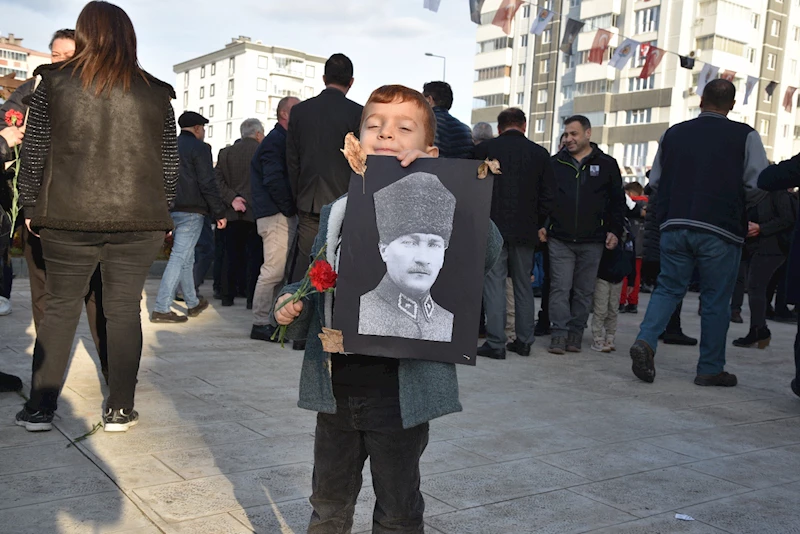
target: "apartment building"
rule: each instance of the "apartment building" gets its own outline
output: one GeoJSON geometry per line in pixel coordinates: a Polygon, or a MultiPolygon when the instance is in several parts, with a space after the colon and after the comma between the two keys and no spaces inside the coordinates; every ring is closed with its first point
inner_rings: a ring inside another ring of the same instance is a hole
{"type": "Polygon", "coordinates": [[[206,130],[206,142],[212,146],[212,153],[215,159],[219,151],[239,138],[239,127],[246,118],[259,118],[269,132],[277,118],[276,106],[284,96],[294,96],[303,100],[317,95],[325,88],[322,79],[326,58],[291,49],[265,45],[247,37],[241,36],[234,39],[222,49],[178,64],[173,67],[176,77],[175,85],[177,100],[174,104],[176,116],[188,110],[196,111],[210,120],[206,130]]]}
{"type": "MultiPolygon", "coordinates": [[[[800,0],[565,0],[552,6],[539,3],[562,14],[561,24],[569,17],[586,23],[573,46],[572,56],[557,52],[561,37],[557,17],[553,20],[551,36],[536,39],[531,56],[541,63],[527,93],[534,97],[515,102],[511,91],[492,98],[501,106],[518,105],[530,113],[529,137],[554,151],[564,118],[577,113],[587,116],[593,124],[593,140],[617,159],[627,180],[644,180],[644,173],[652,165],[661,135],[671,125],[699,115],[700,98],[695,92],[700,71],[706,62],[720,68],[719,74],[731,76],[737,88],[737,103],[729,118],[750,124],[761,133],[769,158],[776,161],[790,157],[800,150],[800,123],[798,119],[798,94],[793,95],[791,112],[783,108],[786,87],[800,87],[800,74],[797,69],[800,52],[800,0]],[[639,79],[649,45],[696,58],[694,70],[682,69],[678,55],[667,54],[651,77],[639,79]],[[626,36],[642,43],[624,69],[618,70],[607,65],[607,60],[626,36]],[[606,29],[613,34],[604,64],[589,63],[589,54],[597,29],[606,29]],[[743,105],[747,76],[754,76],[760,79],[748,103],[743,105]],[[764,91],[771,80],[780,83],[770,98],[764,91]],[[543,77],[547,68],[555,72],[552,77],[543,77]]],[[[480,44],[487,30],[482,25],[478,29],[479,53],[476,57],[476,70],[490,67],[480,53],[480,44]]],[[[529,28],[522,9],[516,14],[515,31],[527,32],[529,28]]],[[[526,82],[513,80],[513,63],[505,63],[510,68],[509,88],[526,82]]],[[[484,107],[473,111],[473,119],[485,120],[484,107]]],[[[484,8],[490,25],[489,13],[500,5],[498,0],[484,8]]],[[[476,81],[474,91],[476,99],[486,90],[476,81]]],[[[513,60],[520,53],[513,49],[505,55],[513,60]]],[[[493,89],[502,89],[495,79],[493,89]]]]}
{"type": "Polygon", "coordinates": [[[34,70],[39,66],[50,62],[50,54],[36,51],[22,46],[23,37],[16,37],[12,32],[7,36],[0,35],[0,76],[5,76],[13,72],[16,79],[27,79],[32,77],[34,70]]]}

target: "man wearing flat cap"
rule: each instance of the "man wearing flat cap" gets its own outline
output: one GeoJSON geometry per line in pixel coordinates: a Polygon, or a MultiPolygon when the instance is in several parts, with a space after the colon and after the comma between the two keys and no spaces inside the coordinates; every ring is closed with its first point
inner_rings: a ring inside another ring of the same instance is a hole
{"type": "Polygon", "coordinates": [[[188,321],[187,316],[177,314],[170,309],[179,283],[181,286],[189,317],[195,317],[210,305],[206,299],[198,297],[196,293],[192,269],[194,262],[194,250],[201,233],[205,217],[210,213],[217,221],[217,228],[224,229],[226,225],[226,206],[222,200],[214,175],[211,147],[204,142],[206,118],[195,112],[187,111],[180,116],[178,122],[182,132],[178,135],[179,177],[176,196],[170,209],[174,224],[172,252],[162,278],[154,310],[151,316],[151,322],[178,323],[188,321]]]}
{"type": "Polygon", "coordinates": [[[441,307],[433,300],[430,291],[442,267],[451,236],[456,199],[435,175],[418,171],[378,191],[374,195],[380,254],[386,265],[387,273],[375,289],[361,296],[358,334],[391,337],[398,337],[431,341],[452,342],[453,314],[441,307]]]}

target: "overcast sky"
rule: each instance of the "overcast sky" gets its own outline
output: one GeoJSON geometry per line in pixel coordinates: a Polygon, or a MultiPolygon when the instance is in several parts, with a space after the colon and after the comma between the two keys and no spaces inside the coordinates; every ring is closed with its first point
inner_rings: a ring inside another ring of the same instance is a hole
{"type": "MultiPolygon", "coordinates": [[[[292,48],[326,57],[339,51],[354,60],[355,84],[348,96],[363,104],[371,91],[382,84],[399,83],[421,90],[426,81],[442,79],[442,60],[424,56],[429,52],[447,57],[447,80],[453,87],[455,98],[452,113],[464,122],[470,123],[476,26],[470,21],[468,0],[442,0],[438,14],[423,9],[423,0],[238,0],[181,2],[174,0],[118,0],[117,4],[130,15],[137,33],[140,61],[143,67],[157,77],[174,84],[173,65],[222,48],[233,37],[244,35],[267,44],[292,48]]],[[[4,36],[11,33],[24,38],[23,46],[46,52],[52,31],[64,27],[73,28],[78,15],[86,2],[73,0],[0,0],[3,15],[0,30],[4,36]]]]}

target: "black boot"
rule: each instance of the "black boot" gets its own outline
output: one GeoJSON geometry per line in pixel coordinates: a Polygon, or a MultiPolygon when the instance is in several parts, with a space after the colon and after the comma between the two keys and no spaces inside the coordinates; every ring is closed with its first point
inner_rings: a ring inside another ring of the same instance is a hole
{"type": "Polygon", "coordinates": [[[769,345],[771,338],[771,334],[769,330],[766,326],[761,327],[751,327],[751,328],[747,336],[733,340],[733,346],[751,348],[756,346],[760,349],[764,349],[769,345]]]}
{"type": "Polygon", "coordinates": [[[18,377],[4,373],[0,372],[0,392],[14,392],[21,391],[23,386],[22,381],[18,377]]]}

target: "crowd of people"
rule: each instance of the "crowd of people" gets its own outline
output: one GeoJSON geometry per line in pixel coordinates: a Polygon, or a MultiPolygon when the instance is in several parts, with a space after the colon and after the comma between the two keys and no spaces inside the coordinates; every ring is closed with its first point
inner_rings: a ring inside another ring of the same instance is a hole
{"type": "MultiPolygon", "coordinates": [[[[364,107],[346,98],[353,81],[353,63],[343,54],[333,54],[324,65],[324,92],[305,101],[286,96],[277,104],[277,122],[268,133],[258,118],[243,121],[240,139],[214,156],[204,141],[206,118],[191,110],[174,119],[172,87],[139,68],[133,24],[123,10],[106,2],[89,2],[78,17],[75,30],[58,30],[51,43],[53,63],[37,68],[38,79],[22,85],[1,109],[22,112],[27,121],[0,129],[0,157],[10,162],[14,147],[22,145],[19,193],[24,212],[21,233],[29,271],[35,336],[30,396],[15,422],[30,431],[50,431],[82,307],[86,309],[108,391],[102,419],[106,432],[125,432],[139,421],[133,402],[142,345],[140,302],[148,273],[168,234],[171,251],[149,319],[155,323],[184,323],[206,311],[211,300],[199,294],[213,263],[212,297],[228,308],[239,298],[253,314],[250,338],[271,343],[282,326],[296,350],[305,350],[298,406],[318,412],[310,532],[349,532],[365,459],[369,456],[377,500],[374,531],[422,532],[423,508],[418,462],[428,442],[428,421],[461,409],[454,363],[326,353],[317,334],[332,321],[331,297],[318,293],[296,302],[292,298],[313,259],[325,246],[335,265],[352,169],[340,151],[347,133],[357,133],[365,154],[395,156],[403,167],[425,157],[497,160],[502,171],[493,182],[481,319],[475,335],[486,338],[477,353],[489,359],[505,359],[508,352],[530,357],[536,337],[551,336],[547,350],[556,355],[581,352],[591,314],[591,350],[606,354],[617,350],[618,313],[638,313],[640,288],[650,286],[653,292],[630,354],[634,376],[653,383],[657,344],[698,345],[680,329],[681,302],[692,283],[700,288],[701,335],[695,385],[735,387],[738,378],[724,369],[728,326],[741,318],[743,294],[749,295],[750,331],[733,345],[764,348],[772,339],[767,323],[773,293],[777,295],[771,317],[796,324],[800,292],[800,226],[797,222],[800,157],[770,166],[758,132],[727,117],[735,102],[734,84],[719,78],[704,87],[700,116],[665,131],[645,188],[639,182],[623,183],[618,162],[592,141],[592,124],[581,114],[566,118],[559,148],[554,155],[526,137],[528,119],[520,108],[504,109],[497,118],[497,137],[487,122],[468,127],[450,114],[454,94],[447,82],[429,82],[419,91],[394,84],[375,89],[364,107]],[[538,283],[543,297],[537,319],[532,283],[538,283]],[[175,299],[185,302],[185,315],[172,309],[175,299]],[[83,120],[70,120],[79,109],[83,120]]],[[[7,231],[2,253],[4,313],[11,312],[7,231]]],[[[800,397],[800,335],[798,331],[792,391],[800,397]]],[[[0,391],[21,391],[21,379],[2,373],[0,391]]]]}

